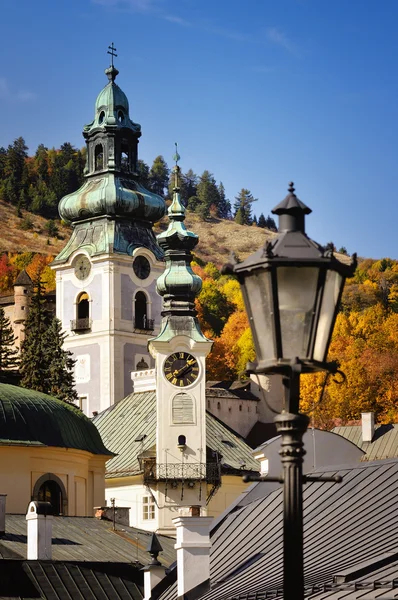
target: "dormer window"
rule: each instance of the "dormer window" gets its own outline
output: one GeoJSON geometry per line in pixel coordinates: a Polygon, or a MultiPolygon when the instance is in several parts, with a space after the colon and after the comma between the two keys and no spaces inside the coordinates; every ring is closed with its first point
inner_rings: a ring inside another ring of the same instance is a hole
{"type": "Polygon", "coordinates": [[[103,148],[102,144],[97,144],[95,147],[95,171],[103,170],[104,166],[104,157],[103,148]]]}
{"type": "Polygon", "coordinates": [[[102,110],[99,116],[99,119],[98,120],[99,124],[102,124],[104,120],[105,116],[105,112],[103,111],[102,110]]]}
{"type": "Polygon", "coordinates": [[[124,114],[120,109],[118,112],[118,122],[122,124],[124,121],[124,114]]]}

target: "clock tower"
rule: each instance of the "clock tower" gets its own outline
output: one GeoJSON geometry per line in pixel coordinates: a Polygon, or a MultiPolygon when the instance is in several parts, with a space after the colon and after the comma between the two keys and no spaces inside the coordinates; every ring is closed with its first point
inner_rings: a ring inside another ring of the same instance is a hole
{"type": "Polygon", "coordinates": [[[110,50],[112,64],[105,72],[109,81],[96,99],[94,120],[84,127],[83,134],[86,141],[87,155],[83,185],[79,190],[62,198],[59,204],[59,212],[62,219],[70,223],[73,229],[71,238],[52,264],[56,274],[56,298],[57,314],[67,335],[64,345],[76,357],[75,380],[82,410],[90,416],[107,408],[124,397],[132,391],[131,372],[136,370],[139,363],[153,367],[153,361],[147,350],[148,337],[159,331],[160,323],[161,300],[156,292],[156,281],[164,269],[163,252],[156,242],[152,227],[165,213],[164,199],[141,186],[137,168],[137,150],[142,127],[130,119],[128,98],[115,82],[119,71],[113,66],[114,46],[110,50]]]}
{"type": "Polygon", "coordinates": [[[206,449],[205,360],[213,344],[201,332],[195,308],[195,298],[201,289],[202,281],[191,269],[192,250],[198,242],[198,237],[184,227],[185,210],[181,202],[177,185],[179,170],[177,163],[179,157],[176,153],[175,177],[176,181],[172,203],[168,209],[169,225],[166,231],[157,236],[158,244],[164,252],[166,267],[157,282],[157,291],[163,298],[162,324],[160,334],[149,341],[149,350],[156,362],[157,429],[156,434],[156,460],[150,458],[146,465],[151,465],[153,475],[151,487],[159,508],[158,531],[173,533],[174,529],[171,519],[177,516],[180,507],[205,506],[212,477],[211,469],[217,465],[209,464],[206,449]]]}

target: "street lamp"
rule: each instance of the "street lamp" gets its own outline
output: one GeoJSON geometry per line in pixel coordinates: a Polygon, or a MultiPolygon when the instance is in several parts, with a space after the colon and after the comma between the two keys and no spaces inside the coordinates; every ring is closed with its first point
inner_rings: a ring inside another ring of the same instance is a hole
{"type": "Polygon", "coordinates": [[[303,544],[302,467],[304,452],[302,439],[309,422],[308,417],[299,413],[300,390],[300,374],[319,371],[337,372],[337,363],[327,362],[328,350],[346,277],[353,276],[356,266],[356,255],[349,263],[338,261],[330,248],[324,248],[305,235],[305,215],[311,213],[311,209],[298,199],[291,182],[288,196],[271,212],[279,217],[278,235],[244,261],[226,265],[223,272],[235,273],[239,281],[252,332],[257,362],[248,364],[248,372],[260,374],[280,374],[286,391],[282,412],[275,417],[276,427],[282,438],[280,451],[283,467],[283,474],[280,480],[284,485],[284,600],[300,600],[304,599],[303,544]]]}

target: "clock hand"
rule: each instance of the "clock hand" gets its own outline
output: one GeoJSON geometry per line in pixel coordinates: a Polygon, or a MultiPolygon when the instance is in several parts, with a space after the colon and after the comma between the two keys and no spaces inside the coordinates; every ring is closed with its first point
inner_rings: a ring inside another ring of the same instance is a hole
{"type": "Polygon", "coordinates": [[[178,377],[184,374],[187,370],[191,368],[192,365],[187,362],[188,363],[181,368],[175,371],[174,372],[174,376],[178,377]]]}

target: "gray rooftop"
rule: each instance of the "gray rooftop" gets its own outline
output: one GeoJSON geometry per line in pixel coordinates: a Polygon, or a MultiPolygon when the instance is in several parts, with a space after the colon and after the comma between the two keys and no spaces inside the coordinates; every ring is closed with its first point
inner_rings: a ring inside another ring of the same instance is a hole
{"type": "Polygon", "coordinates": [[[393,458],[398,458],[398,424],[375,425],[375,430],[372,442],[362,442],[362,429],[361,425],[355,426],[342,426],[333,428],[333,432],[347,439],[355,444],[365,452],[362,461],[369,461],[393,458]]]}
{"type": "MultiPolygon", "coordinates": [[[[116,525],[116,531],[113,531],[111,522],[90,517],[53,517],[53,537],[52,556],[54,561],[81,561],[96,562],[101,561],[119,563],[139,563],[143,566],[149,563],[150,558],[146,550],[152,534],[132,527],[116,525]]],[[[6,535],[0,538],[0,559],[14,558],[26,559],[27,524],[25,515],[10,515],[6,514],[6,535]]],[[[174,539],[160,535],[158,537],[164,551],[159,555],[159,559],[166,568],[175,560],[174,539]]]]}
{"type": "MultiPolygon", "coordinates": [[[[398,512],[397,508],[398,486],[398,459],[385,461],[361,463],[355,466],[327,467],[316,472],[344,476],[341,484],[309,482],[304,489],[304,549],[306,598],[342,600],[390,600],[398,598],[398,512]]],[[[262,600],[266,598],[281,598],[282,592],[282,489],[270,491],[264,483],[266,496],[231,512],[213,529],[210,559],[211,591],[202,596],[200,600],[262,600]]],[[[163,600],[170,600],[176,598],[176,585],[170,581],[170,588],[159,597],[163,600]]]]}
{"type": "MultiPolygon", "coordinates": [[[[132,393],[124,399],[98,415],[93,420],[100,433],[105,446],[117,455],[106,463],[107,478],[135,475],[141,472],[137,456],[143,452],[154,448],[156,441],[156,391],[132,393]]],[[[240,471],[259,471],[259,464],[252,456],[250,448],[239,435],[234,432],[213,415],[207,412],[207,447],[222,456],[222,469],[224,473],[240,471]]]]}

